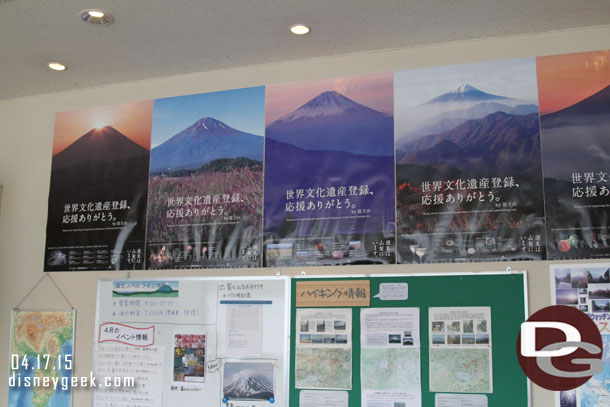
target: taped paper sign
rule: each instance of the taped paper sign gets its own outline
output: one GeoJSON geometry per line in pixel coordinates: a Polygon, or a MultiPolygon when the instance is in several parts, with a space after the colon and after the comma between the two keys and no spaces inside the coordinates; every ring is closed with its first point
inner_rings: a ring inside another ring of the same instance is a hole
{"type": "Polygon", "coordinates": [[[379,293],[373,297],[378,298],[384,301],[391,300],[408,300],[408,283],[381,283],[379,286],[379,293]]]}
{"type": "Polygon", "coordinates": [[[339,281],[335,280],[326,281],[297,281],[296,286],[296,307],[333,307],[356,306],[370,306],[370,280],[343,280],[339,281]]]}
{"type": "Polygon", "coordinates": [[[211,373],[213,373],[219,370],[222,366],[222,359],[215,359],[206,363],[206,370],[211,373]]]}

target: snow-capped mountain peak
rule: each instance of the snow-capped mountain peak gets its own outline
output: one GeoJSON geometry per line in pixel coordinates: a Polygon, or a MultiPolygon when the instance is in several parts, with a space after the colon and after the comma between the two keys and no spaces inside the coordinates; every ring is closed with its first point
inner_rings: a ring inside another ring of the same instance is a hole
{"type": "Polygon", "coordinates": [[[302,118],[309,118],[321,116],[332,116],[341,114],[352,111],[376,112],[376,111],[354,101],[335,91],[326,91],[313,98],[293,112],[278,119],[277,122],[288,122],[302,118]]]}
{"type": "Polygon", "coordinates": [[[263,138],[256,135],[240,131],[221,121],[211,117],[202,117],[161,144],[153,148],[150,153],[151,160],[150,167],[151,174],[172,169],[195,169],[211,161],[223,158],[231,158],[244,157],[262,162],[263,138]]]}
{"type": "Polygon", "coordinates": [[[462,84],[455,89],[448,93],[457,94],[462,94],[466,93],[470,91],[477,91],[478,89],[468,84],[462,84]]]}
{"type": "Polygon", "coordinates": [[[225,396],[230,397],[246,398],[250,396],[263,394],[268,393],[273,394],[273,389],[260,381],[253,377],[247,378],[241,378],[229,385],[224,388],[225,396]]]}
{"type": "Polygon", "coordinates": [[[506,100],[511,99],[506,97],[485,92],[478,89],[468,84],[463,84],[450,91],[432,99],[424,103],[425,104],[463,102],[478,102],[494,100],[506,100]]]}
{"type": "Polygon", "coordinates": [[[211,117],[205,117],[200,119],[192,126],[195,128],[199,127],[203,127],[204,129],[209,130],[215,127],[226,128],[227,126],[223,123],[222,122],[211,117]]]}

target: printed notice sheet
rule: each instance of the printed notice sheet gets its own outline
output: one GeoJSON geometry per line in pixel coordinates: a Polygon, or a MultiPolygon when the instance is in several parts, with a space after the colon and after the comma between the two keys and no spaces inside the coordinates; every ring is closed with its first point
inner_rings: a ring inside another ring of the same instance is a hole
{"type": "Polygon", "coordinates": [[[262,305],[258,304],[236,304],[232,305],[227,305],[226,328],[227,335],[226,352],[235,357],[260,357],[262,350],[262,305]]]}
{"type": "Polygon", "coordinates": [[[488,400],[486,395],[471,394],[467,395],[463,394],[435,394],[435,407],[488,407],[488,400]]]}
{"type": "Polygon", "coordinates": [[[370,308],[361,310],[361,369],[362,407],[392,407],[399,405],[406,407],[421,407],[421,373],[420,348],[419,308],[370,308]]]}
{"type": "Polygon", "coordinates": [[[309,390],[302,390],[299,395],[299,407],[318,407],[322,406],[327,407],[348,407],[349,403],[349,397],[348,392],[344,391],[309,390]]]}
{"type": "Polygon", "coordinates": [[[492,366],[492,352],[491,311],[490,307],[441,307],[429,309],[429,328],[430,392],[477,393],[493,393],[492,366]]]}
{"type": "Polygon", "coordinates": [[[352,309],[330,308],[322,309],[304,308],[297,309],[296,320],[296,339],[295,374],[295,388],[351,390],[352,350],[352,309]]]}

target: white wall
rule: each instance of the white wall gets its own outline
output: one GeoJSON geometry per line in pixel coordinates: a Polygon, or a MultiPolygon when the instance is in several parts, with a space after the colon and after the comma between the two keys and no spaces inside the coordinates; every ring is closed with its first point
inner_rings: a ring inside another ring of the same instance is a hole
{"type": "MultiPolygon", "coordinates": [[[[454,43],[400,50],[384,51],[216,71],[9,100],[0,102],[0,185],[4,185],[0,218],[0,328],[0,350],[9,350],[10,311],[42,276],[54,117],[56,111],[107,104],[229,89],[338,76],[510,58],[547,55],[606,49],[610,49],[610,26],[598,28],[454,43]]],[[[51,273],[54,279],[77,310],[75,345],[75,376],[88,374],[91,364],[97,278],[105,277],[124,278],[125,273],[80,272],[76,273],[51,273]]],[[[524,262],[520,263],[492,263],[427,265],[359,266],[336,268],[307,268],[307,273],[401,273],[500,270],[508,266],[515,270],[529,270],[529,301],[531,313],[551,303],[548,270],[549,262],[524,262]]],[[[131,273],[134,277],[171,275],[180,276],[198,276],[256,274],[262,275],[275,274],[275,269],[250,270],[220,270],[144,272],[131,273]]],[[[28,307],[61,308],[62,301],[51,291],[51,284],[45,282],[24,305],[28,307]]],[[[8,352],[0,351],[0,405],[7,401],[8,352]]],[[[533,407],[551,407],[553,403],[552,393],[533,386],[533,407]]],[[[74,407],[86,407],[90,405],[89,391],[79,389],[74,392],[74,407]]],[[[283,274],[300,273],[300,268],[281,269],[283,274]]]]}

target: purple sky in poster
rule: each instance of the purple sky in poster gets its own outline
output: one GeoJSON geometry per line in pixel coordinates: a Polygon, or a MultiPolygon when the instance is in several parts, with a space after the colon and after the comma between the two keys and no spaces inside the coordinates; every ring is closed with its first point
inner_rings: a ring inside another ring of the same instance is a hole
{"type": "Polygon", "coordinates": [[[382,73],[362,76],[336,78],[266,87],[266,123],[270,124],[282,116],[294,111],[309,100],[324,92],[333,90],[351,99],[388,115],[393,115],[393,75],[389,73],[382,73]]]}

